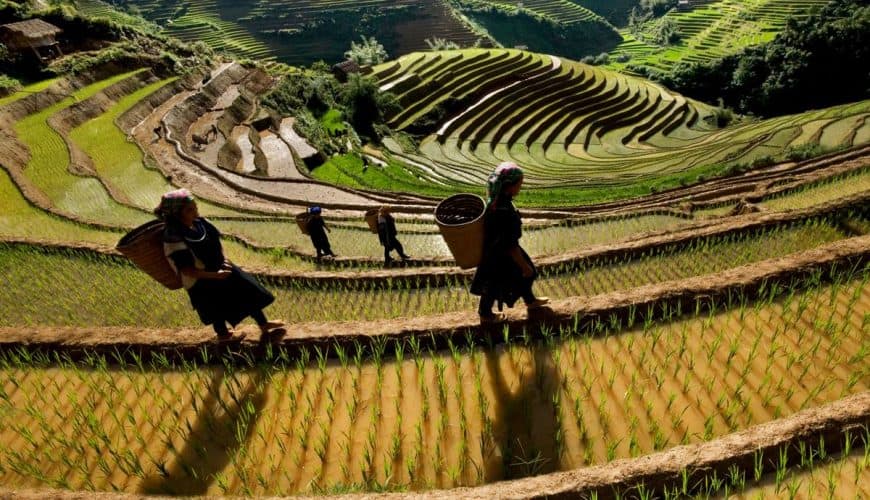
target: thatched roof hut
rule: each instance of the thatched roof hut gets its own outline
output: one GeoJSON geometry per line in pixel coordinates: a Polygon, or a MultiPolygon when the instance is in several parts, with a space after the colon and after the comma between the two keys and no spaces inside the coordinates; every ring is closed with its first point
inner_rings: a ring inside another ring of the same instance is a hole
{"type": "Polygon", "coordinates": [[[39,49],[49,47],[56,48],[58,43],[54,37],[63,31],[59,28],[41,19],[31,19],[29,20],[0,25],[0,39],[10,50],[15,51],[33,50],[38,57],[42,58],[43,56],[39,49]]]}
{"type": "Polygon", "coordinates": [[[348,59],[332,66],[332,71],[335,78],[341,82],[346,82],[350,74],[355,73],[361,73],[361,66],[356,62],[350,59],[348,59]]]}

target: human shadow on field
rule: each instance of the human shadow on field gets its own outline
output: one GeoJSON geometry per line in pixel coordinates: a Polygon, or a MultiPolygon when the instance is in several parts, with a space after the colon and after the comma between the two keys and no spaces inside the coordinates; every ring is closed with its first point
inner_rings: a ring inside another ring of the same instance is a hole
{"type": "Polygon", "coordinates": [[[559,374],[549,350],[541,346],[530,347],[532,362],[528,362],[526,357],[519,358],[519,353],[527,349],[516,344],[516,354],[511,354],[511,348],[507,347],[504,356],[508,358],[516,376],[510,381],[501,365],[497,351],[489,351],[484,358],[496,399],[492,402],[494,418],[492,435],[494,440],[491,449],[485,451],[483,465],[486,482],[534,476],[558,470],[560,457],[556,456],[555,434],[559,424],[554,408],[553,397],[559,386],[559,374]]]}
{"type": "MultiPolygon", "coordinates": [[[[190,432],[183,448],[174,453],[170,463],[165,464],[157,473],[145,478],[139,492],[147,494],[202,495],[206,494],[216,475],[223,471],[232,458],[250,439],[267,400],[267,375],[264,370],[257,370],[246,385],[237,384],[235,378],[228,378],[226,370],[215,369],[206,397],[199,407],[196,420],[190,427],[190,432]],[[230,391],[236,395],[221,399],[221,385],[229,381],[230,391]]],[[[183,427],[180,421],[177,426],[183,427]]]]}

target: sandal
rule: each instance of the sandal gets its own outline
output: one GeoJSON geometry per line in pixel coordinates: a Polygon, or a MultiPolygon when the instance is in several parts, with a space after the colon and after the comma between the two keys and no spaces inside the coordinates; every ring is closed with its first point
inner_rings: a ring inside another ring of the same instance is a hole
{"type": "Polygon", "coordinates": [[[527,309],[534,309],[542,307],[550,302],[549,297],[538,297],[532,302],[526,304],[527,309]]]}
{"type": "Polygon", "coordinates": [[[262,333],[267,333],[273,330],[284,326],[286,324],[280,320],[271,320],[259,325],[258,325],[262,333]]]}
{"type": "Polygon", "coordinates": [[[506,318],[503,313],[492,313],[488,314],[483,314],[479,315],[481,324],[494,324],[504,322],[506,318]]]}
{"type": "Polygon", "coordinates": [[[220,335],[222,334],[217,334],[217,340],[219,343],[236,342],[241,341],[245,338],[247,334],[245,332],[241,332],[237,333],[231,330],[226,334],[220,335]]]}

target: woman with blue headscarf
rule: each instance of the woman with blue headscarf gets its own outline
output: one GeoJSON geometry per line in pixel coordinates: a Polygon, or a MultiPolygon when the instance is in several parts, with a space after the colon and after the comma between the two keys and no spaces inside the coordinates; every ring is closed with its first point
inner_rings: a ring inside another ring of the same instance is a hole
{"type": "Polygon", "coordinates": [[[227,324],[234,326],[250,315],[256,322],[264,335],[283,325],[282,321],[268,321],[262,310],[274,301],[274,296],[247,273],[225,258],[220,240],[221,234],[209,221],[199,215],[197,205],[191,194],[184,188],[164,194],[160,204],[154,211],[155,215],[165,223],[163,239],[164,252],[170,265],[179,275],[193,307],[198,313],[202,322],[212,326],[219,340],[242,339],[244,334],[234,337],[227,324]]]}
{"type": "Polygon", "coordinates": [[[326,234],[327,231],[331,232],[321,215],[322,211],[321,207],[317,206],[313,206],[309,208],[309,216],[306,224],[306,228],[308,232],[313,245],[316,251],[316,257],[318,260],[323,256],[327,256],[336,257],[331,248],[329,240],[326,234]]]}
{"type": "Polygon", "coordinates": [[[519,193],[523,182],[523,170],[513,162],[504,162],[499,165],[489,177],[487,187],[488,197],[484,218],[484,245],[482,259],[477,268],[471,287],[471,293],[481,296],[478,311],[482,323],[500,320],[502,315],[492,313],[492,306],[498,303],[500,311],[504,303],[511,307],[521,297],[529,309],[541,307],[549,301],[547,297],[535,297],[532,288],[537,272],[529,256],[519,245],[522,225],[520,215],[512,203],[513,198],[519,193]]]}

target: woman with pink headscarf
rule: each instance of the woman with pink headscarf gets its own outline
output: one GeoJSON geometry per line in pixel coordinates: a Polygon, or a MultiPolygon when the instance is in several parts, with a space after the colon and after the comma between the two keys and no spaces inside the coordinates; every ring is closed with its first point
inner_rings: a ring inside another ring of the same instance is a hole
{"type": "Polygon", "coordinates": [[[501,311],[503,303],[513,308],[514,303],[521,297],[529,309],[539,308],[550,301],[545,297],[536,297],[532,291],[532,285],[538,274],[528,254],[518,245],[522,234],[520,215],[512,203],[513,198],[519,193],[523,182],[523,170],[513,162],[504,162],[499,165],[489,177],[487,185],[488,197],[484,218],[484,245],[482,259],[477,268],[471,287],[471,293],[480,296],[478,311],[482,323],[497,321],[503,319],[501,315],[492,312],[492,307],[497,303],[501,311]]]}
{"type": "MultiPolygon", "coordinates": [[[[234,326],[248,316],[254,318],[264,335],[284,324],[279,321],[268,321],[262,310],[274,301],[274,296],[247,273],[225,258],[220,240],[220,232],[209,221],[199,216],[197,205],[191,194],[184,188],[163,195],[160,204],[153,213],[165,223],[164,240],[164,252],[170,264],[180,276],[194,308],[198,313],[202,322],[212,326],[220,341],[234,338],[226,324],[234,326]]],[[[234,337],[240,339],[244,335],[234,337]]]]}

